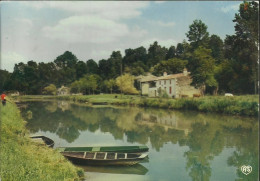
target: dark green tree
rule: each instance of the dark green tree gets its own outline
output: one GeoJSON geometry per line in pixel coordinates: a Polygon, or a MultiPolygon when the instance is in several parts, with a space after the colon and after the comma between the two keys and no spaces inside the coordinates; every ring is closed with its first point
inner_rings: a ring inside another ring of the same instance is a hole
{"type": "Polygon", "coordinates": [[[88,60],[86,63],[86,67],[87,71],[85,71],[89,74],[98,74],[98,70],[99,72],[98,68],[98,64],[92,59],[88,60]]]}
{"type": "Polygon", "coordinates": [[[162,76],[164,72],[168,72],[166,73],[171,74],[181,73],[187,64],[188,62],[187,60],[177,59],[179,58],[174,58],[166,61],[162,61],[153,67],[151,68],[152,73],[157,76],[162,76]]]}
{"type": "Polygon", "coordinates": [[[201,20],[195,20],[192,22],[194,23],[189,26],[189,30],[187,34],[186,32],[186,35],[190,44],[192,48],[192,50],[194,50],[200,46],[208,47],[207,46],[208,44],[209,34],[207,30],[207,25],[202,22],[201,20]]]}
{"type": "Polygon", "coordinates": [[[173,58],[176,56],[176,50],[175,46],[171,46],[168,51],[166,55],[166,60],[173,58]]]}
{"type": "Polygon", "coordinates": [[[191,84],[198,88],[200,88],[202,95],[205,91],[206,87],[215,87],[215,89],[218,85],[217,81],[216,81],[214,76],[215,72],[215,60],[212,58],[211,54],[211,50],[209,49],[203,48],[205,47],[200,46],[193,52],[192,57],[189,62],[189,67],[188,67],[191,73],[192,81],[192,83],[191,84]]]}
{"type": "Polygon", "coordinates": [[[223,61],[224,57],[224,44],[220,37],[216,35],[211,35],[209,39],[209,47],[212,51],[211,56],[212,54],[212,57],[216,60],[216,64],[222,63],[220,62],[223,61]]]}
{"type": "Polygon", "coordinates": [[[57,57],[54,61],[55,65],[56,64],[58,71],[58,76],[59,80],[58,87],[62,85],[68,85],[74,81],[76,80],[76,67],[78,60],[76,56],[70,52],[68,51],[65,52],[65,53],[57,57]]]}
{"type": "Polygon", "coordinates": [[[163,47],[160,46],[156,40],[152,45],[151,44],[148,50],[148,54],[147,65],[148,66],[150,67],[155,65],[161,61],[166,59],[166,55],[168,51],[167,48],[163,47]]]}

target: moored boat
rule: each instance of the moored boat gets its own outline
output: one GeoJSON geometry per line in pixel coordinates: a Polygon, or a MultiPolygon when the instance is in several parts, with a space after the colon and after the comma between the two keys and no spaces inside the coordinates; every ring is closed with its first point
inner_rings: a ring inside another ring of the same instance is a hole
{"type": "Polygon", "coordinates": [[[148,156],[147,154],[143,153],[127,153],[107,152],[73,152],[66,151],[60,153],[67,158],[67,159],[76,164],[85,165],[132,165],[136,164],[148,156]]]}
{"type": "Polygon", "coordinates": [[[149,150],[150,149],[146,146],[103,146],[101,147],[58,147],[57,149],[61,152],[109,152],[126,153],[139,153],[148,152],[149,150]]]}

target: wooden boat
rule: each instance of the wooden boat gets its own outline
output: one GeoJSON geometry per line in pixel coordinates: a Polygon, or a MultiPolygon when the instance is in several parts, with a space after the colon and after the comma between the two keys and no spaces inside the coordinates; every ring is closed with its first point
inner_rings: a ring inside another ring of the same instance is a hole
{"type": "Polygon", "coordinates": [[[51,139],[47,137],[39,135],[40,136],[33,136],[29,137],[31,138],[36,142],[40,144],[46,145],[51,148],[53,148],[54,144],[54,141],[51,139]]]}
{"type": "Polygon", "coordinates": [[[149,150],[150,149],[146,146],[104,146],[102,147],[62,147],[56,148],[61,152],[109,152],[126,153],[137,153],[148,152],[149,150]]]}
{"type": "Polygon", "coordinates": [[[133,165],[137,163],[147,157],[149,155],[142,153],[127,153],[107,152],[73,152],[66,151],[60,153],[67,158],[67,159],[76,164],[85,165],[133,165]]]}

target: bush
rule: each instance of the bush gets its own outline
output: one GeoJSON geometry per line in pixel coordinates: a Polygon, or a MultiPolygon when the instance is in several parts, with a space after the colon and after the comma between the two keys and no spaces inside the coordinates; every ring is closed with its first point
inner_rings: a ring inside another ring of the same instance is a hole
{"type": "Polygon", "coordinates": [[[56,95],[57,93],[57,89],[55,85],[54,84],[50,84],[50,85],[44,88],[43,90],[43,94],[48,95],[56,95]]]}

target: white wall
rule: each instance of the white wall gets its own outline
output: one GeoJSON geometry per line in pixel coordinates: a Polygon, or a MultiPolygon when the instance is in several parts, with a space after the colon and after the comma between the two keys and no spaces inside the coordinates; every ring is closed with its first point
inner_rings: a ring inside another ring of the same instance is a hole
{"type": "Polygon", "coordinates": [[[176,93],[176,83],[175,79],[171,79],[169,80],[160,80],[156,81],[156,88],[159,89],[161,87],[162,90],[166,90],[166,92],[171,98],[174,94],[175,97],[176,93]],[[170,92],[170,86],[171,88],[171,95],[170,92]]]}

